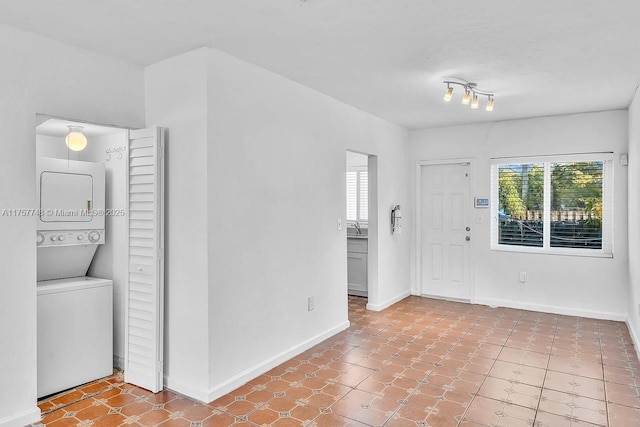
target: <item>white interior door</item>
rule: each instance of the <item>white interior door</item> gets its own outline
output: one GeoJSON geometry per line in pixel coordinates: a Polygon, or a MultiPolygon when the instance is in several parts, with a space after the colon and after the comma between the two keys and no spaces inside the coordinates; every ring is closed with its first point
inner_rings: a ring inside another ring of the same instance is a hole
{"type": "Polygon", "coordinates": [[[163,338],[164,298],[164,222],[163,218],[164,206],[163,196],[164,190],[164,144],[162,127],[130,131],[128,177],[128,260],[129,264],[125,327],[125,381],[155,392],[163,389],[163,338]]]}
{"type": "Polygon", "coordinates": [[[470,208],[470,167],[468,163],[456,163],[454,164],[424,165],[420,167],[421,247],[421,272],[420,285],[422,294],[442,298],[470,300],[470,208]]]}

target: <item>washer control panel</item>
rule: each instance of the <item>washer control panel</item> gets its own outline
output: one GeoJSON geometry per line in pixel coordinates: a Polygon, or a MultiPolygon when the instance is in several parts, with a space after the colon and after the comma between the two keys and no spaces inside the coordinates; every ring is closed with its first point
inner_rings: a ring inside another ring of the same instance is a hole
{"type": "Polygon", "coordinates": [[[36,235],[36,243],[38,247],[57,246],[82,245],[93,244],[101,244],[105,243],[104,230],[59,230],[57,231],[38,231],[36,235]]]}

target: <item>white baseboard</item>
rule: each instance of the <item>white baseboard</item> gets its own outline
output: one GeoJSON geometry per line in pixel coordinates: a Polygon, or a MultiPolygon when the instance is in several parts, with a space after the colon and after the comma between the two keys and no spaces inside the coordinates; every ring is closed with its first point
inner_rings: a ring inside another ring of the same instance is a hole
{"type": "Polygon", "coordinates": [[[267,360],[259,364],[249,368],[225,381],[208,390],[197,389],[192,386],[177,381],[168,376],[164,377],[164,384],[166,388],[181,394],[205,403],[211,402],[245,384],[249,381],[305,351],[319,343],[348,328],[350,325],[349,321],[345,321],[334,327],[274,356],[267,360]]]}
{"type": "Polygon", "coordinates": [[[367,303],[366,309],[374,311],[381,311],[411,295],[411,291],[407,290],[398,295],[383,302],[378,304],[367,303]]]}
{"type": "Polygon", "coordinates": [[[616,313],[583,309],[579,309],[557,306],[519,302],[510,300],[483,298],[476,298],[472,303],[494,307],[500,307],[521,309],[556,314],[606,320],[623,321],[627,321],[627,313],[616,313]]]}
{"type": "Polygon", "coordinates": [[[440,300],[453,302],[470,303],[470,299],[447,297],[440,296],[427,294],[422,294],[419,296],[427,298],[440,300]]]}
{"type": "Polygon", "coordinates": [[[638,333],[637,332],[634,328],[632,323],[627,319],[626,322],[628,328],[636,351],[636,355],[640,361],[640,336],[636,334],[638,333]]]}
{"type": "Polygon", "coordinates": [[[245,384],[249,381],[303,352],[336,334],[350,327],[350,323],[348,320],[332,328],[285,351],[280,353],[273,357],[238,374],[224,382],[210,389],[208,393],[207,402],[211,402],[245,384]]]}
{"type": "Polygon", "coordinates": [[[164,376],[163,384],[164,388],[182,395],[198,401],[202,403],[208,403],[208,394],[206,389],[199,389],[192,386],[179,381],[177,381],[169,376],[164,376]]]}
{"type": "Polygon", "coordinates": [[[35,408],[10,415],[0,419],[0,427],[23,427],[41,421],[41,411],[36,405],[35,408]]]}

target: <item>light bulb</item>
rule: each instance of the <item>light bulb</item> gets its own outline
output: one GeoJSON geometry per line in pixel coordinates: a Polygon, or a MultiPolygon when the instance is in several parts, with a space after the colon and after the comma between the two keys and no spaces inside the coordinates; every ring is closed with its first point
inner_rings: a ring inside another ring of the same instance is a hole
{"type": "Polygon", "coordinates": [[[445,94],[443,99],[447,102],[451,101],[453,94],[453,90],[455,90],[451,87],[448,87],[447,91],[445,94]]]}
{"type": "Polygon", "coordinates": [[[463,95],[461,103],[464,105],[468,105],[470,101],[471,97],[470,91],[467,88],[465,91],[465,94],[463,95]]]}
{"type": "Polygon", "coordinates": [[[486,106],[486,111],[490,112],[493,111],[494,106],[494,102],[493,98],[489,98],[489,99],[486,106]]]}
{"type": "Polygon", "coordinates": [[[473,109],[477,109],[478,107],[478,96],[474,94],[473,97],[472,103],[471,104],[471,108],[473,109]]]}
{"type": "Polygon", "coordinates": [[[81,151],[86,148],[87,144],[87,139],[81,131],[83,128],[79,126],[69,126],[69,134],[65,137],[65,142],[68,148],[73,151],[81,151]]]}

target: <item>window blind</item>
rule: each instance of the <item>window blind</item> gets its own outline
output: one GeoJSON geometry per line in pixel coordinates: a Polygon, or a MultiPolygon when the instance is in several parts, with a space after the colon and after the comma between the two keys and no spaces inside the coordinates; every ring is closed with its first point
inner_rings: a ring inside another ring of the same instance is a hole
{"type": "Polygon", "coordinates": [[[346,188],[347,208],[346,217],[348,221],[357,221],[357,198],[358,194],[357,189],[357,171],[348,171],[346,175],[346,188]]]}
{"type": "Polygon", "coordinates": [[[368,173],[366,169],[347,170],[346,177],[346,199],[347,210],[346,215],[347,221],[351,221],[368,222],[368,173]]]}

